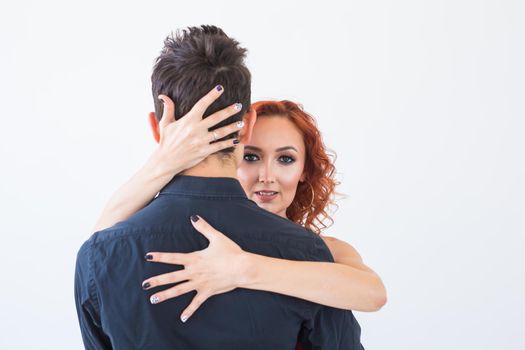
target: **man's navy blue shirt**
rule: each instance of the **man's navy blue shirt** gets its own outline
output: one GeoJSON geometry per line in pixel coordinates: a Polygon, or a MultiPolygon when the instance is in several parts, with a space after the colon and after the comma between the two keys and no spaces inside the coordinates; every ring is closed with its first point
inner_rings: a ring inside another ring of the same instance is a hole
{"type": "Polygon", "coordinates": [[[238,288],[233,291],[213,296],[206,300],[185,324],[178,318],[197,293],[193,291],[156,305],[149,304],[149,295],[172,286],[164,286],[145,291],[141,287],[142,281],[153,276],[183,268],[182,266],[148,262],[144,260],[145,253],[152,251],[179,252],[185,253],[205,249],[208,245],[207,239],[193,228],[190,221],[190,215],[198,214],[240,246],[243,250],[262,255],[293,260],[333,262],[333,258],[323,240],[309,230],[258,207],[256,203],[247,198],[238,180],[231,178],[215,178],[184,176],[175,176],[147,206],[128,219],[95,234],[85,242],[78,253],[75,277],[75,299],[84,344],[87,349],[189,349],[193,350],[208,349],[295,349],[298,338],[305,349],[362,349],[360,342],[360,327],[351,311],[328,307],[297,298],[270,292],[238,288]]]}

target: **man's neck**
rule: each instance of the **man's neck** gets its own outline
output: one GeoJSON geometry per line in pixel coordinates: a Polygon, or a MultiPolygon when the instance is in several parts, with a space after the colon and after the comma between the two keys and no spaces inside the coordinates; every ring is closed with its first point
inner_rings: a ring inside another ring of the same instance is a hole
{"type": "Polygon", "coordinates": [[[180,173],[180,175],[192,176],[211,177],[229,177],[237,179],[237,167],[234,160],[230,158],[223,158],[219,155],[212,155],[207,158],[195,166],[180,173]]]}

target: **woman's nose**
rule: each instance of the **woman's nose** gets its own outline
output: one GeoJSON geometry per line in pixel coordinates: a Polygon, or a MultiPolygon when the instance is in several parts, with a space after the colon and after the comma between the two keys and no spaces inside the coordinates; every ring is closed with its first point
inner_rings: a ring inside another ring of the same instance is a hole
{"type": "Polygon", "coordinates": [[[271,166],[271,164],[265,164],[260,168],[259,177],[259,182],[266,183],[273,183],[275,182],[275,178],[273,174],[273,170],[271,166]]]}

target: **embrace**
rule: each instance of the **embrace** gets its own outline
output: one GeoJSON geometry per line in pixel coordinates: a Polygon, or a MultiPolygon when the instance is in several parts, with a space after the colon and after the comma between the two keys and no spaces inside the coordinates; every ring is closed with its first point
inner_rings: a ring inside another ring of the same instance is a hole
{"type": "Polygon", "coordinates": [[[94,233],[78,251],[75,278],[75,301],[85,349],[226,349],[328,349],[362,349],[360,326],[351,311],[378,311],[386,302],[386,290],[379,276],[364,263],[360,255],[349,243],[321,233],[331,220],[327,208],[333,204],[336,183],[333,160],[325,147],[315,121],[301,106],[288,100],[251,102],[251,75],[245,64],[246,49],[214,25],[187,28],[167,37],[151,77],[155,112],[150,112],[149,119],[154,138],[159,145],[143,167],[111,197],[95,227],[94,233]]]}

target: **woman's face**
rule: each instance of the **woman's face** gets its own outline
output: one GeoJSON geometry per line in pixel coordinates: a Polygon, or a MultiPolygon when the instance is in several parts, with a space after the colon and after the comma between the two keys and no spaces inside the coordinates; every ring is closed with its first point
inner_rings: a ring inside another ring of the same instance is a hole
{"type": "Polygon", "coordinates": [[[250,144],[244,146],[244,152],[243,161],[237,171],[238,177],[248,197],[263,208],[282,217],[286,218],[286,210],[294,199],[298,183],[303,180],[303,173],[305,158],[305,148],[302,135],[296,126],[284,116],[264,116],[258,118],[254,126],[250,144]]]}

